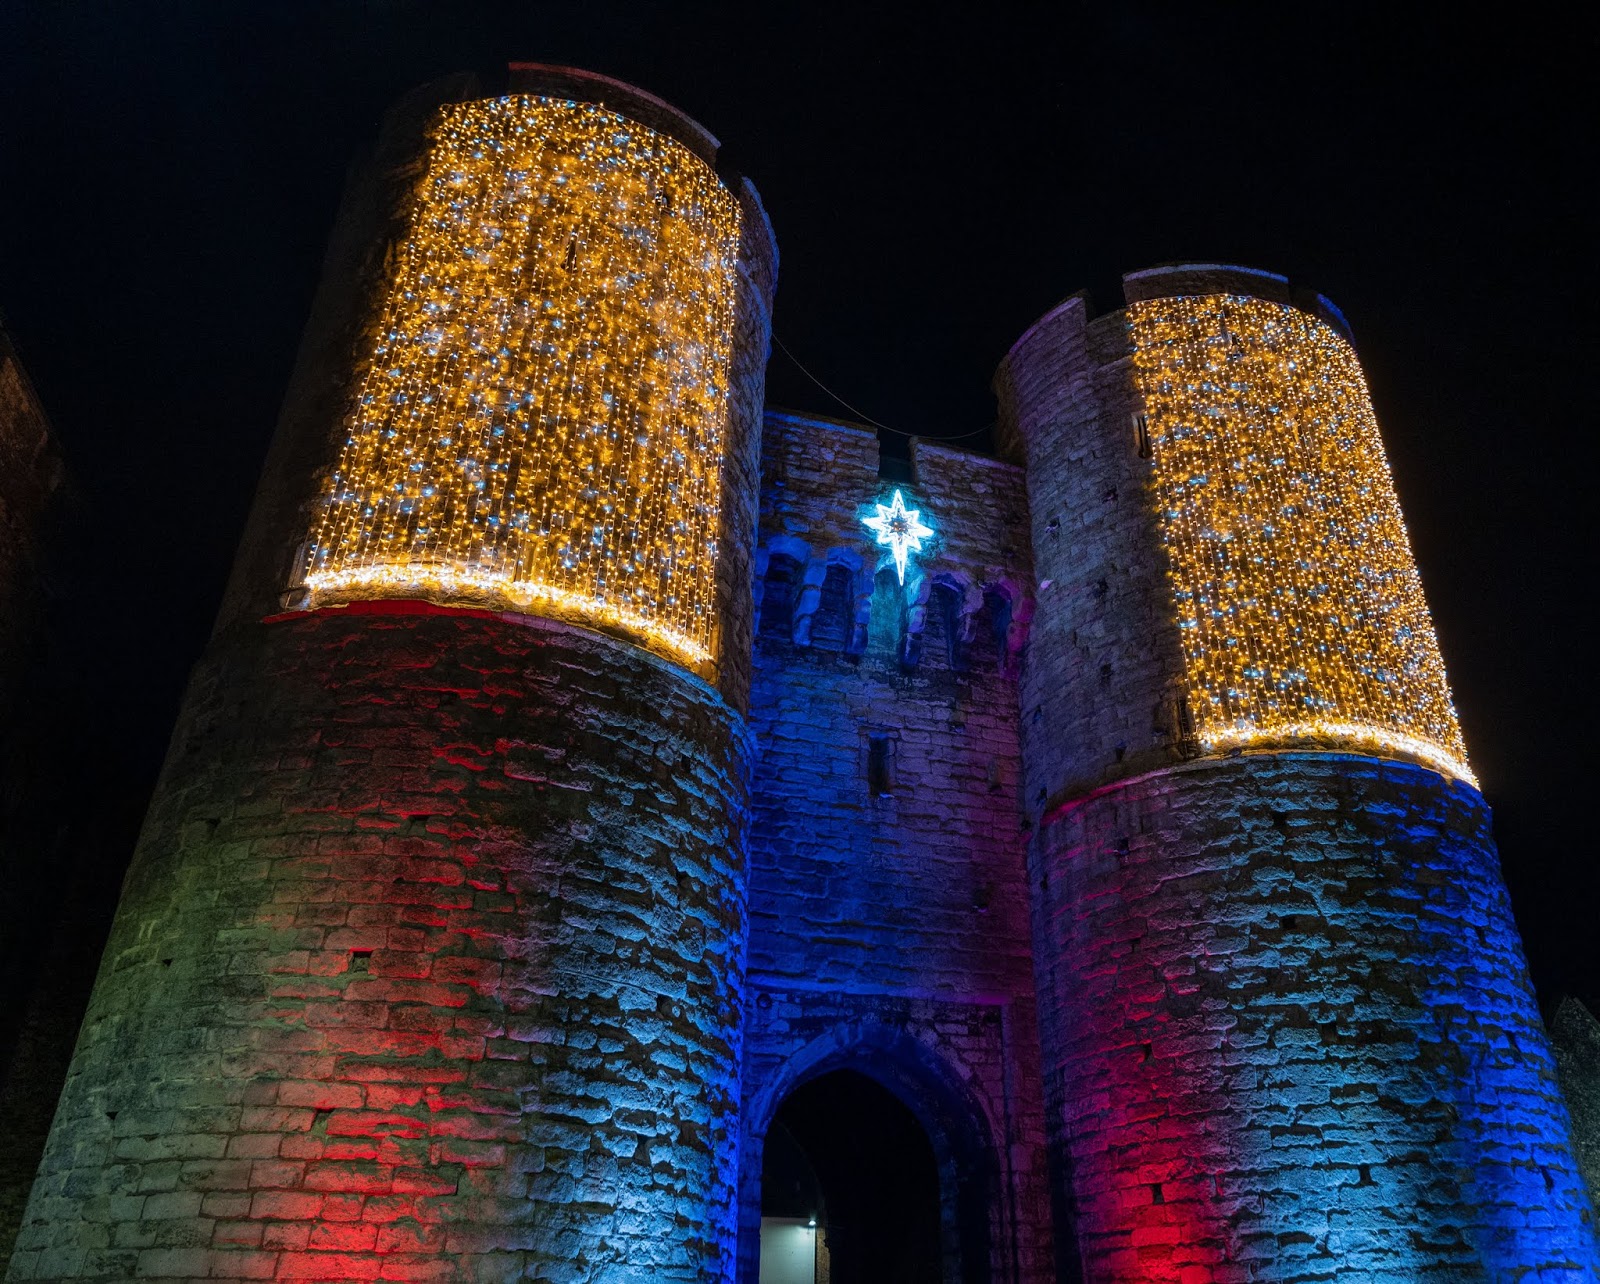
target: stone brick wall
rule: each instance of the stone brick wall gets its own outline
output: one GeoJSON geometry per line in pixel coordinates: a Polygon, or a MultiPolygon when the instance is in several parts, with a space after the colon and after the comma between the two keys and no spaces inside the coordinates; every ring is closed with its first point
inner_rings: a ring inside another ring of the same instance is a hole
{"type": "Polygon", "coordinates": [[[1591,1279],[1600,1275],[1587,1196],[1567,1141],[1568,1124],[1489,832],[1489,813],[1476,791],[1417,766],[1342,755],[1260,754],[1137,777],[1059,809],[1045,823],[1029,871],[1039,891],[1040,1006],[1048,1057],[1045,1075],[1061,1168],[1070,1173],[1076,1228],[1089,1279],[1097,1281],[1325,1281],[1591,1279]]]}
{"type": "Polygon", "coordinates": [[[1140,406],[1131,382],[1130,351],[1120,315],[1089,321],[1083,297],[1073,297],[1042,319],[1016,344],[996,374],[1002,448],[1025,465],[1038,599],[1021,687],[1026,773],[1024,800],[1030,815],[1110,779],[1187,757],[1181,704],[1187,684],[1149,485],[1150,463],[1140,457],[1135,419],[1140,406]]]}
{"type": "Polygon", "coordinates": [[[719,617],[715,682],[724,698],[741,714],[748,710],[754,618],[752,603],[753,554],[756,532],[766,368],[770,350],[771,308],[777,282],[778,256],[773,230],[753,184],[740,178],[737,182],[742,211],[741,242],[730,399],[730,424],[722,481],[722,528],[719,544],[716,591],[719,617]]]}
{"type": "MultiPolygon", "coordinates": [[[[441,105],[477,97],[485,91],[475,76],[460,73],[419,87],[389,108],[371,153],[353,167],[323,265],[322,277],[216,626],[218,632],[303,603],[292,585],[320,511],[327,476],[338,460],[364,357],[372,346],[390,270],[408,231],[416,185],[424,170],[423,135],[441,105]]],[[[748,685],[750,550],[753,542],[761,412],[778,257],[774,232],[754,185],[730,170],[719,171],[741,205],[741,236],[730,387],[730,426],[723,468],[722,513],[716,586],[720,630],[715,682],[735,708],[743,709],[748,685]]],[[[710,135],[669,106],[616,81],[597,76],[595,100],[667,133],[704,156],[710,135]]],[[[570,94],[585,74],[524,64],[512,69],[515,92],[570,94]]]]}
{"type": "MultiPolygon", "coordinates": [[[[294,558],[341,430],[351,373],[417,172],[416,134],[434,106],[478,91],[462,76],[425,88],[397,108],[352,188],[215,636],[193,679],[134,861],[7,1279],[50,1279],[756,1280],[764,1133],[790,1090],[834,1068],[857,1069],[897,1093],[927,1129],[940,1170],[947,1276],[1111,1284],[1600,1279],[1591,1209],[1478,793],[1419,766],[1348,753],[1268,752],[1199,758],[1139,435],[1124,322],[1069,299],[1020,339],[997,374],[1005,462],[916,441],[905,492],[938,532],[901,584],[859,521],[887,493],[874,434],[836,421],[770,411],[757,444],[776,249],[754,188],[734,177],[745,214],[719,579],[720,663],[703,679],[602,631],[414,601],[295,610],[294,558]]],[[[1242,288],[1343,319],[1274,275],[1194,264],[1130,276],[1126,294],[1242,288]]],[[[0,368],[0,466],[32,440],[0,368]]],[[[3,491],[0,553],[17,565],[19,499],[3,491]]]]}
{"type": "Polygon", "coordinates": [[[1592,1202],[1600,1202],[1600,1023],[1581,1001],[1568,995],[1560,1004],[1549,1029],[1561,1087],[1572,1114],[1574,1150],[1592,1202]]]}
{"type": "Polygon", "coordinates": [[[647,1265],[657,1279],[698,1280],[719,1274],[730,1254],[743,908],[744,740],[740,722],[702,682],[636,649],[555,624],[378,604],[268,623],[197,670],[119,910],[12,1268],[12,1279],[616,1279],[647,1265]]]}
{"type": "Polygon", "coordinates": [[[754,188],[730,175],[744,209],[718,580],[723,660],[708,682],[608,634],[533,618],[410,603],[297,612],[292,571],[345,422],[352,375],[418,171],[418,137],[436,105],[478,92],[469,76],[422,88],[391,112],[373,158],[356,171],[215,634],[195,674],[130,873],[12,1268],[13,1279],[237,1278],[386,1279],[700,1280],[732,1273],[746,887],[747,700],[757,445],[777,251],[754,188]]]}
{"type": "MultiPolygon", "coordinates": [[[[1028,853],[1052,1175],[1086,1280],[1099,1284],[1600,1278],[1591,1215],[1479,795],[1422,767],[1348,754],[1267,753],[1197,760],[1182,704],[1182,660],[1138,435],[1122,314],[1088,320],[1082,298],[1049,313],[1012,349],[997,379],[1006,449],[1026,461],[1039,593],[1022,680],[1026,812],[1040,821],[1028,853]]],[[[1338,318],[1325,299],[1301,299],[1280,276],[1202,265],[1137,274],[1126,282],[1129,300],[1167,292],[1256,291],[1338,318]]]]}
{"type": "Polygon", "coordinates": [[[986,1252],[997,1279],[1042,1280],[1051,1275],[1050,1244],[1020,822],[1014,651],[1022,625],[995,629],[994,593],[1009,594],[1012,620],[1025,620],[1029,605],[1024,501],[1017,469],[979,456],[917,442],[908,498],[939,531],[937,551],[909,575],[906,591],[873,592],[882,550],[859,524],[858,506],[884,497],[875,436],[852,426],[772,412],[765,423],[759,568],[764,577],[750,721],[756,747],[751,848],[751,920],[743,1153],[744,1278],[754,1282],[763,1135],[786,1092],[812,1075],[847,1065],[885,1082],[921,1117],[945,1166],[946,1226],[978,1211],[981,1234],[967,1227],[966,1253],[986,1252]],[[866,771],[873,736],[892,744],[892,784],[876,797],[866,771]],[[883,629],[857,614],[893,607],[900,616],[883,629]],[[778,558],[789,559],[785,579],[770,576],[778,558]]]}

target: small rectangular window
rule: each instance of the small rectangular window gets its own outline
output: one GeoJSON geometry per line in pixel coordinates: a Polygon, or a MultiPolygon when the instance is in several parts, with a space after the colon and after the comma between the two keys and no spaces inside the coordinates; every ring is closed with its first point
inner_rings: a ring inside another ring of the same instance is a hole
{"type": "Polygon", "coordinates": [[[892,796],[894,789],[894,738],[887,735],[871,735],[868,742],[867,763],[867,779],[871,796],[880,798],[892,796]]]}
{"type": "Polygon", "coordinates": [[[1153,453],[1152,449],[1147,416],[1141,413],[1133,415],[1137,451],[1140,458],[1145,459],[1151,459],[1153,453]]]}

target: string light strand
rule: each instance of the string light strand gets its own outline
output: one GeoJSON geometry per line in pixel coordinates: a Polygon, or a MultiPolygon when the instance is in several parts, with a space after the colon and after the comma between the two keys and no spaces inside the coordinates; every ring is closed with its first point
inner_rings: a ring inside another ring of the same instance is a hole
{"type": "Polygon", "coordinates": [[[1385,749],[1415,757],[1475,784],[1363,375],[1352,347],[1325,322],[1297,308],[1243,296],[1213,295],[1137,302],[1128,309],[1136,381],[1149,423],[1154,484],[1189,683],[1189,699],[1200,741],[1210,749],[1307,739],[1385,749]]]}
{"type": "Polygon", "coordinates": [[[710,663],[717,645],[714,584],[729,401],[739,206],[708,165],[674,140],[595,105],[530,95],[444,106],[431,133],[426,168],[340,457],[329,478],[305,578],[314,603],[396,594],[567,614],[625,630],[692,664],[710,663]]]}

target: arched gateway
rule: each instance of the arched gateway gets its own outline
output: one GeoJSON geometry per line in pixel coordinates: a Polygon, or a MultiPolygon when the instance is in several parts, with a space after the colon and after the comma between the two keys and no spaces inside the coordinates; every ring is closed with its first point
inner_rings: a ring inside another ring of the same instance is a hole
{"type": "MultiPolygon", "coordinates": [[[[804,1133],[791,1122],[788,1132],[809,1161],[821,1166],[849,1142],[836,1133],[876,1107],[872,1085],[888,1094],[910,1114],[928,1143],[935,1180],[934,1246],[915,1245],[917,1261],[931,1260],[942,1284],[980,1284],[1005,1277],[1010,1222],[1001,1198],[1000,1162],[982,1104],[945,1056],[904,1030],[877,1023],[849,1023],[820,1036],[789,1058],[746,1105],[741,1161],[740,1267],[742,1284],[758,1281],[767,1137],[790,1103],[809,1090],[826,1088],[826,1097],[803,1115],[804,1133]],[[839,1113],[831,1137],[825,1115],[830,1107],[839,1113]]],[[[853,1277],[854,1263],[876,1260],[883,1252],[883,1240],[903,1233],[901,1226],[852,1226],[843,1261],[836,1241],[833,1280],[841,1284],[853,1277]]],[[[893,1158],[911,1181],[916,1157],[914,1143],[893,1158]]],[[[837,1199],[824,1170],[819,1183],[824,1203],[837,1199]]],[[[827,1239],[828,1219],[822,1216],[819,1228],[827,1239]]],[[[870,1146],[877,1131],[872,1129],[863,1140],[870,1146]]],[[[870,1166],[876,1156],[864,1155],[861,1160],[870,1166]]]]}

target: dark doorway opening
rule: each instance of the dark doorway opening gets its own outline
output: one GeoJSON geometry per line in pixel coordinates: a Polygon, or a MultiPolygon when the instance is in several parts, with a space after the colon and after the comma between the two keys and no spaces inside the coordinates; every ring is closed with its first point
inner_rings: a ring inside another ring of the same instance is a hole
{"type": "Polygon", "coordinates": [[[817,1284],[944,1284],[954,1255],[943,1242],[939,1165],[932,1142],[914,1114],[897,1097],[868,1076],[840,1069],[804,1083],[785,1099],[769,1129],[763,1163],[762,1218],[816,1218],[819,1243],[817,1284]]]}

